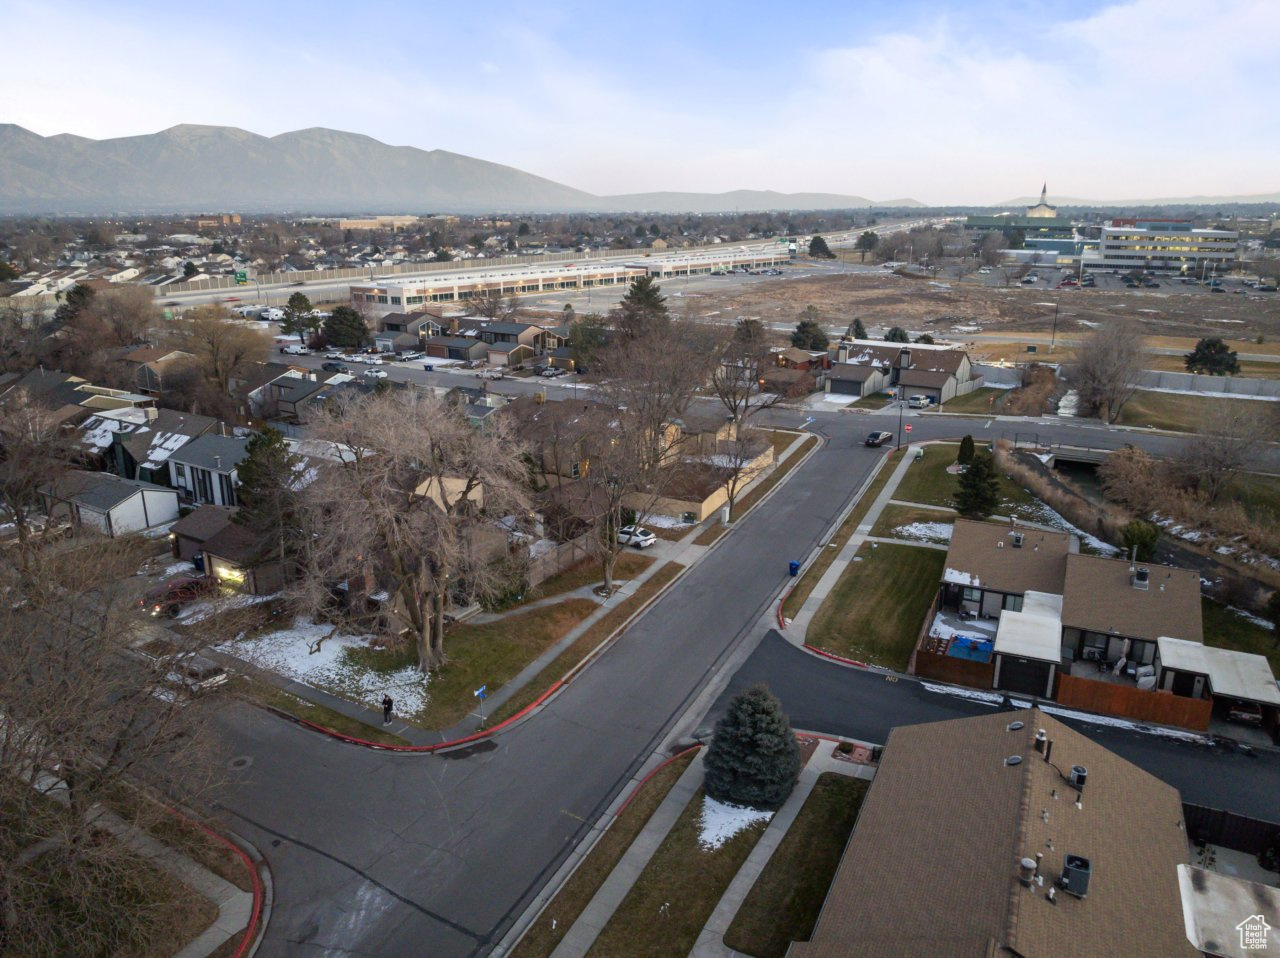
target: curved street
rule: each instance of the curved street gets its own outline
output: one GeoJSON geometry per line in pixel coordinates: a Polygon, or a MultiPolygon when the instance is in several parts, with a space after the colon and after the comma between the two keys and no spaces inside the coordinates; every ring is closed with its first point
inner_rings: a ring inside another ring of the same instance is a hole
{"type": "MultiPolygon", "coordinates": [[[[223,801],[229,826],[259,846],[273,869],[275,903],[261,953],[267,955],[465,956],[488,953],[645,760],[661,747],[700,693],[713,696],[732,668],[722,668],[735,648],[745,653],[765,634],[758,622],[787,580],[787,559],[802,559],[818,544],[882,453],[860,444],[872,421],[892,429],[887,417],[817,412],[811,426],[828,440],[643,615],[614,646],[530,720],[468,749],[432,756],[394,754],[338,743],[247,706],[228,707],[221,720],[231,754],[252,759],[247,768],[234,772],[223,801]]],[[[919,704],[920,686],[844,669],[766,639],[729,684],[762,679],[778,690],[798,727],[882,741],[889,726],[988,709],[960,699],[919,704]]],[[[1226,773],[1203,774],[1203,761],[1223,761],[1202,748],[1161,741],[1129,745],[1122,734],[1103,731],[1107,745],[1190,788],[1216,775],[1223,788],[1232,787],[1226,773]]],[[[1177,440],[1083,423],[1044,420],[1017,426],[1052,441],[1107,448],[1130,442],[1164,452],[1177,440]]],[[[1014,432],[1005,422],[914,417],[913,440],[972,433],[979,439],[1014,432]]],[[[1265,766],[1272,796],[1280,777],[1268,755],[1251,763],[1250,789],[1265,766]]],[[[778,408],[767,417],[780,425],[799,426],[807,414],[778,408]]]]}

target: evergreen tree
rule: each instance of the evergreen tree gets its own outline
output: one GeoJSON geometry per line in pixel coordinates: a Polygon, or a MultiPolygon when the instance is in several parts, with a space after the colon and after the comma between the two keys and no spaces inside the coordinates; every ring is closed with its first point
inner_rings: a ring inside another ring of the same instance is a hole
{"type": "Polygon", "coordinates": [[[1220,337],[1201,338],[1191,353],[1185,355],[1184,360],[1187,371],[1193,373],[1201,373],[1213,375],[1237,375],[1240,369],[1236,352],[1229,349],[1220,337]]]}
{"type": "Polygon", "coordinates": [[[855,318],[853,322],[853,337],[858,340],[869,338],[865,326],[860,318],[855,318]]]}
{"type": "Polygon", "coordinates": [[[960,445],[957,459],[957,463],[967,466],[972,463],[975,455],[975,444],[972,436],[967,434],[962,439],[960,445]]]}
{"type": "Polygon", "coordinates": [[[183,274],[185,278],[189,278],[199,273],[199,268],[191,261],[189,260],[185,262],[183,269],[183,274]]]}
{"type": "Polygon", "coordinates": [[[338,306],[324,322],[323,329],[326,342],[332,346],[348,348],[359,348],[367,345],[371,338],[367,325],[361,315],[351,306],[338,306]]]}
{"type": "Polygon", "coordinates": [[[893,343],[910,343],[909,335],[903,328],[898,326],[894,326],[885,334],[885,341],[893,343]]]}
{"type": "Polygon", "coordinates": [[[54,320],[59,325],[64,325],[74,320],[82,311],[88,307],[94,298],[95,294],[93,289],[86,285],[77,283],[64,294],[63,300],[54,313],[54,320]]]}
{"type": "Polygon", "coordinates": [[[829,339],[824,329],[817,321],[810,319],[802,319],[797,325],[791,336],[791,342],[794,347],[807,350],[820,350],[828,348],[829,339]]]}
{"type": "Polygon", "coordinates": [[[935,344],[935,341],[931,334],[927,333],[923,333],[916,338],[915,342],[918,344],[924,344],[931,345],[935,344]]]}
{"type": "Polygon", "coordinates": [[[755,319],[739,319],[735,326],[734,337],[737,342],[745,344],[763,344],[767,335],[762,323],[755,319]]]}
{"type": "Polygon", "coordinates": [[[999,488],[998,479],[992,457],[986,454],[978,454],[960,476],[955,501],[957,511],[965,517],[982,519],[990,516],[999,504],[999,488]]]}
{"type": "Polygon", "coordinates": [[[284,308],[284,319],[281,326],[282,332],[286,334],[298,334],[301,343],[306,344],[308,334],[314,332],[317,327],[314,317],[310,316],[312,305],[308,297],[299,290],[290,296],[284,308]]]}
{"type": "Polygon", "coordinates": [[[670,318],[665,296],[661,294],[661,289],[652,276],[643,276],[633,280],[628,291],[620,302],[616,325],[622,334],[631,339],[640,338],[651,333],[664,330],[669,324],[670,318]]]}
{"type": "Polygon", "coordinates": [[[775,809],[781,806],[792,790],[800,772],[800,750],[789,722],[778,701],[764,685],[757,685],[741,693],[732,700],[725,715],[717,722],[712,741],[704,759],[705,793],[718,801],[764,809],[775,809]]]}
{"type": "Polygon", "coordinates": [[[298,471],[303,459],[291,451],[282,433],[268,426],[250,438],[246,446],[246,457],[237,467],[238,485],[236,491],[239,507],[234,521],[253,529],[261,536],[263,545],[258,559],[273,558],[285,564],[289,557],[292,531],[297,527],[298,490],[300,477],[298,471]]]}
{"type": "Polygon", "coordinates": [[[861,253],[861,261],[865,262],[867,253],[876,249],[879,243],[879,236],[873,231],[868,230],[859,235],[858,239],[855,244],[855,249],[861,253]]]}
{"type": "Polygon", "coordinates": [[[1151,561],[1155,558],[1156,548],[1160,535],[1160,528],[1153,523],[1139,519],[1135,519],[1126,524],[1122,530],[1122,540],[1126,552],[1134,555],[1136,561],[1145,562],[1151,561]]]}
{"type": "Polygon", "coordinates": [[[834,259],[835,255],[831,251],[828,245],[823,237],[819,235],[814,235],[809,243],[808,252],[809,256],[817,258],[823,258],[834,259]]]}

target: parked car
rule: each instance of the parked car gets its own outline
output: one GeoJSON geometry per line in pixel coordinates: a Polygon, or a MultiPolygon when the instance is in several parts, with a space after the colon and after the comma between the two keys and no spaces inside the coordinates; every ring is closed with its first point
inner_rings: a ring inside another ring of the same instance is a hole
{"type": "Polygon", "coordinates": [[[384,361],[382,357],[378,355],[365,354],[361,361],[368,365],[377,366],[383,365],[384,361]]]}
{"type": "Polygon", "coordinates": [[[625,545],[632,545],[639,549],[643,549],[654,545],[657,540],[656,535],[648,529],[634,525],[628,525],[620,529],[617,538],[618,543],[625,545]]]}
{"type": "Polygon", "coordinates": [[[385,370],[377,369],[369,369],[363,372],[364,378],[378,380],[388,378],[388,374],[385,370]]]}
{"type": "Polygon", "coordinates": [[[414,361],[422,358],[425,354],[419,351],[413,350],[402,353],[398,356],[399,361],[414,361]]]}
{"type": "Polygon", "coordinates": [[[338,360],[346,358],[346,355],[341,350],[331,349],[324,353],[324,358],[331,360],[338,360]]]}
{"type": "Polygon", "coordinates": [[[226,683],[229,678],[225,668],[199,654],[184,655],[174,664],[174,668],[167,673],[165,681],[182,688],[192,695],[201,693],[226,683]]]}
{"type": "Polygon", "coordinates": [[[150,589],[139,602],[140,607],[153,616],[175,616],[182,607],[199,598],[216,590],[219,582],[211,576],[183,576],[168,581],[150,589]]]}
{"type": "Polygon", "coordinates": [[[1257,703],[1238,701],[1229,708],[1227,715],[1228,721],[1243,724],[1261,726],[1263,717],[1262,710],[1257,703]]]}
{"type": "Polygon", "coordinates": [[[299,344],[291,344],[280,347],[280,352],[284,354],[293,355],[310,355],[310,350],[306,347],[299,344]]]}
{"type": "Polygon", "coordinates": [[[923,395],[914,395],[909,397],[907,405],[911,408],[928,408],[932,402],[929,396],[923,395]]]}
{"type": "Polygon", "coordinates": [[[868,447],[879,447],[890,441],[892,441],[894,437],[893,433],[885,431],[874,431],[869,434],[863,444],[868,447]]]}
{"type": "Polygon", "coordinates": [[[339,373],[350,373],[350,368],[345,364],[340,362],[330,361],[322,363],[322,370],[339,373]]]}

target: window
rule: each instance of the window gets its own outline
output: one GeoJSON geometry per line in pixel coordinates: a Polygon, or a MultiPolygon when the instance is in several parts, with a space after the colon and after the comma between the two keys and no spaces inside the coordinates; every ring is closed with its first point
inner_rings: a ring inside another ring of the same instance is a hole
{"type": "Polygon", "coordinates": [[[571,478],[575,479],[580,478],[580,463],[575,461],[571,466],[571,478]]]}
{"type": "Polygon", "coordinates": [[[237,499],[231,477],[225,474],[219,474],[219,486],[223,505],[233,506],[237,504],[237,499]]]}
{"type": "Polygon", "coordinates": [[[976,602],[981,601],[982,595],[981,588],[965,587],[963,591],[963,599],[966,601],[972,601],[976,602]]]}
{"type": "Polygon", "coordinates": [[[179,482],[185,484],[186,480],[186,475],[185,466],[180,463],[175,463],[175,474],[179,482]]]}
{"type": "Polygon", "coordinates": [[[1023,596],[1009,595],[1005,595],[1002,610],[1018,612],[1022,611],[1023,605],[1023,596]]]}

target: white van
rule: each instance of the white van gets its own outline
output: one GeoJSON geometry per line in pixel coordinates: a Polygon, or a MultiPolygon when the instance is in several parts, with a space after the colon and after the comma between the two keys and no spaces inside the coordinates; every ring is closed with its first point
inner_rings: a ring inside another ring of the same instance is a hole
{"type": "Polygon", "coordinates": [[[310,354],[310,350],[304,346],[297,344],[292,344],[281,347],[281,352],[290,355],[306,355],[310,354]]]}
{"type": "Polygon", "coordinates": [[[262,320],[272,322],[279,322],[284,320],[285,314],[283,310],[275,307],[271,307],[263,310],[258,317],[262,320]]]}

